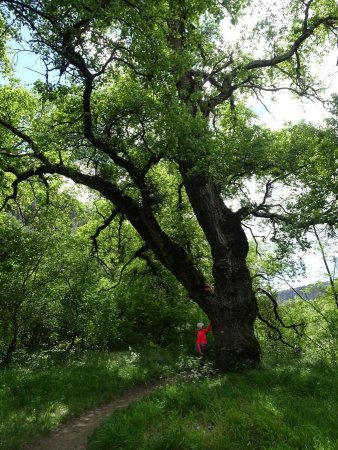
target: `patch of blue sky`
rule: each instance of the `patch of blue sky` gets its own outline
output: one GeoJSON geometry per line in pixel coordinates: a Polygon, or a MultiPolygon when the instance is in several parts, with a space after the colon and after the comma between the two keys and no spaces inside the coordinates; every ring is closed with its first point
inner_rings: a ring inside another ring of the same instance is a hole
{"type": "MultiPolygon", "coordinates": [[[[22,26],[20,32],[21,40],[12,39],[7,43],[8,55],[10,59],[14,77],[19,80],[20,83],[26,87],[32,87],[37,80],[46,81],[47,68],[41,56],[32,51],[28,43],[32,38],[29,29],[26,27],[22,26]]],[[[48,78],[49,82],[55,82],[59,81],[59,74],[57,70],[48,71],[48,78]]],[[[6,79],[0,75],[0,84],[6,83],[6,79]]]]}

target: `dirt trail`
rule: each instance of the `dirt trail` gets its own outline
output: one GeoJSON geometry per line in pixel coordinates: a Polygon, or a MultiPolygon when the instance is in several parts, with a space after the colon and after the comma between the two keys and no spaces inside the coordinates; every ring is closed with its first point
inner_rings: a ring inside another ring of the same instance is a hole
{"type": "Polygon", "coordinates": [[[67,423],[61,424],[48,435],[28,444],[23,447],[23,450],[86,450],[88,439],[101,424],[105,418],[117,410],[124,409],[132,403],[145,397],[158,387],[165,383],[162,381],[156,381],[136,386],[125,394],[106,404],[87,410],[78,417],[70,419],[67,423]]]}

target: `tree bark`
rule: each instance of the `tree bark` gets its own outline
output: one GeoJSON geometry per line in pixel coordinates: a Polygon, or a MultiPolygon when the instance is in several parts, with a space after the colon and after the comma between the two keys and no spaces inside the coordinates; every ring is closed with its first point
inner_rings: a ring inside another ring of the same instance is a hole
{"type": "Polygon", "coordinates": [[[13,321],[12,326],[13,324],[13,330],[12,337],[6,351],[4,356],[1,362],[1,367],[8,367],[12,360],[13,354],[16,349],[17,342],[19,330],[18,322],[16,312],[15,312],[13,316],[13,321]]]}
{"type": "Polygon", "coordinates": [[[242,367],[257,367],[260,362],[260,347],[257,339],[254,333],[254,323],[257,313],[257,308],[255,299],[250,288],[244,286],[240,286],[240,281],[236,287],[235,282],[226,289],[222,298],[217,298],[217,303],[210,305],[206,312],[211,322],[215,339],[215,365],[217,369],[223,372],[238,370],[242,367]]]}
{"type": "Polygon", "coordinates": [[[216,366],[220,371],[236,370],[241,366],[257,366],[260,361],[260,347],[254,332],[254,324],[258,311],[256,299],[253,293],[250,274],[246,262],[246,257],[249,249],[248,242],[240,221],[240,217],[225,206],[219,189],[212,179],[205,174],[189,175],[189,167],[182,164],[180,169],[191,205],[210,245],[213,262],[214,290],[214,298],[208,297],[203,308],[212,323],[215,340],[215,360],[216,366]]]}

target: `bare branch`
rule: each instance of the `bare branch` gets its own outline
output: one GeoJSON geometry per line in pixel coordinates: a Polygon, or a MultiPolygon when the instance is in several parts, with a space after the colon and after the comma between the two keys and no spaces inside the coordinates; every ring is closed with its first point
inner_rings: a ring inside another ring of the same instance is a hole
{"type": "Polygon", "coordinates": [[[295,346],[285,341],[281,332],[277,327],[272,324],[259,313],[258,314],[257,316],[259,320],[260,320],[271,329],[275,332],[277,336],[275,339],[280,341],[285,345],[295,350],[297,349],[295,346]]]}
{"type": "Polygon", "coordinates": [[[278,176],[273,179],[266,182],[264,195],[262,200],[259,204],[252,208],[248,207],[243,207],[239,209],[236,213],[242,218],[252,215],[256,217],[269,218],[273,220],[277,219],[284,222],[288,221],[287,215],[283,216],[279,214],[271,212],[270,211],[271,208],[278,206],[282,208],[285,211],[284,207],[281,205],[266,205],[267,200],[271,197],[272,191],[273,186],[277,181],[286,179],[289,176],[293,174],[289,173],[286,173],[278,176]]]}
{"type": "Polygon", "coordinates": [[[251,235],[255,243],[256,249],[256,254],[260,256],[261,255],[259,251],[259,244],[254,233],[253,232],[252,228],[249,226],[243,223],[242,225],[246,228],[249,229],[251,235]]]}
{"type": "Polygon", "coordinates": [[[94,253],[98,254],[98,246],[97,239],[102,231],[108,227],[120,212],[119,208],[115,208],[109,216],[105,219],[103,224],[98,227],[93,235],[90,237],[93,242],[93,247],[94,253]]]}
{"type": "Polygon", "coordinates": [[[313,226],[313,230],[320,249],[327,274],[328,274],[329,280],[334,298],[335,300],[336,306],[338,309],[338,293],[336,289],[334,279],[331,273],[331,271],[328,264],[323,245],[320,238],[316,228],[314,224],[313,226]]]}
{"type": "Polygon", "coordinates": [[[118,280],[114,285],[107,289],[109,291],[116,288],[121,282],[123,274],[126,268],[138,257],[148,250],[148,249],[147,245],[144,245],[144,246],[137,250],[131,258],[122,266],[118,280]]]}
{"type": "Polygon", "coordinates": [[[298,327],[304,327],[304,323],[302,322],[298,324],[286,325],[279,315],[278,312],[278,306],[277,302],[271,293],[262,288],[258,288],[257,290],[258,292],[262,292],[271,302],[273,306],[273,310],[275,319],[279,322],[282,327],[287,328],[292,328],[295,332],[296,334],[300,335],[300,331],[299,333],[298,327]]]}

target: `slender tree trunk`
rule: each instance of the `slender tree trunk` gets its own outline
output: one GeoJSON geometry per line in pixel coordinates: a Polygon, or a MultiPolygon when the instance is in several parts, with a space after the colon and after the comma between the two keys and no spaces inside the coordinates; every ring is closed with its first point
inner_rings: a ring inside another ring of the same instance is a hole
{"type": "Polygon", "coordinates": [[[75,344],[75,341],[77,337],[77,331],[73,331],[72,334],[70,342],[68,346],[67,351],[69,351],[73,349],[75,344]]]}
{"type": "Polygon", "coordinates": [[[13,317],[13,332],[11,340],[9,344],[5,353],[4,357],[1,362],[1,366],[6,367],[10,364],[12,360],[13,354],[16,349],[17,342],[19,329],[18,324],[17,318],[15,313],[13,317]]]}

